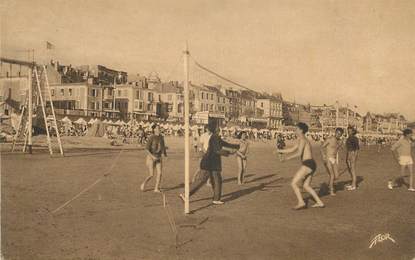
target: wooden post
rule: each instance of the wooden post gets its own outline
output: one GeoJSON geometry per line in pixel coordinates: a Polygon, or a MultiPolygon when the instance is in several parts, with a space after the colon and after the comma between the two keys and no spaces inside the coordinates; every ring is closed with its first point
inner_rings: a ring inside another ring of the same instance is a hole
{"type": "Polygon", "coordinates": [[[350,126],[349,125],[349,104],[347,104],[347,116],[346,114],[347,118],[347,126],[346,127],[350,126]]]}
{"type": "Polygon", "coordinates": [[[335,121],[336,125],[336,129],[339,125],[339,103],[340,102],[336,101],[336,123],[335,121]]]}
{"type": "Polygon", "coordinates": [[[188,65],[189,53],[187,43],[186,44],[184,54],[184,98],[185,104],[184,108],[185,108],[184,114],[185,132],[185,148],[184,146],[185,152],[185,190],[185,214],[189,214],[190,212],[189,198],[190,184],[189,185],[190,177],[189,167],[190,165],[190,153],[189,148],[190,150],[189,144],[190,140],[189,139],[189,114],[190,110],[189,105],[190,104],[189,99],[189,76],[188,65]]]}
{"type": "Polygon", "coordinates": [[[60,137],[59,130],[57,124],[56,116],[55,114],[52,97],[50,89],[50,85],[49,85],[47,73],[46,66],[43,66],[43,70],[45,74],[45,81],[48,94],[52,113],[54,122],[53,122],[55,130],[57,137],[59,147],[61,155],[64,156],[64,154],[60,137]]]}
{"type": "Polygon", "coordinates": [[[53,153],[52,146],[49,131],[47,121],[47,115],[45,109],[45,104],[44,104],[41,90],[40,83],[39,75],[38,74],[37,69],[35,66],[34,70],[36,81],[37,88],[39,95],[41,105],[44,119],[45,126],[47,137],[47,141],[50,154],[51,156],[53,153]]]}
{"type": "Polygon", "coordinates": [[[28,151],[31,155],[32,153],[32,134],[33,124],[32,120],[33,110],[33,98],[32,79],[32,68],[29,68],[28,73],[28,118],[28,141],[27,143],[28,147],[28,151]]]}

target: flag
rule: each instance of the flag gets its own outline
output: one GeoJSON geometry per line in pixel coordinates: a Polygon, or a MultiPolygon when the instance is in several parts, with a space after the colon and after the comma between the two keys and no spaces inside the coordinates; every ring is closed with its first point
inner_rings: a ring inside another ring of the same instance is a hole
{"type": "Polygon", "coordinates": [[[53,49],[54,47],[54,45],[48,41],[46,41],[46,49],[53,49]]]}

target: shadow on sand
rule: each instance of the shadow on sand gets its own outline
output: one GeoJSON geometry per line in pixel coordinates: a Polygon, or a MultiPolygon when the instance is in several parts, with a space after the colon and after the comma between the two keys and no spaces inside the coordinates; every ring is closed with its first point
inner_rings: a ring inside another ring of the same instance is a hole
{"type": "MultiPolygon", "coordinates": [[[[167,192],[168,191],[176,190],[177,189],[184,188],[184,183],[181,183],[177,185],[176,186],[163,188],[163,190],[167,192]]],[[[227,179],[226,179],[221,182],[223,183],[227,183],[232,181],[236,181],[237,179],[237,177],[232,177],[227,179]]],[[[249,174],[244,177],[247,178],[255,175],[253,174],[249,174]]]]}
{"type": "MultiPolygon", "coordinates": [[[[319,198],[320,197],[328,196],[330,192],[329,191],[329,187],[327,183],[322,183],[320,186],[318,194],[319,198]]],[[[335,190],[336,192],[340,191],[344,191],[346,185],[350,184],[350,183],[349,179],[348,181],[342,181],[335,183],[335,190]]],[[[359,185],[364,179],[362,176],[357,176],[356,180],[357,184],[357,188],[359,185]]]]}
{"type": "MultiPolygon", "coordinates": [[[[232,201],[251,194],[257,191],[266,191],[263,189],[268,188],[278,188],[282,186],[275,185],[271,186],[271,185],[284,180],[285,179],[281,177],[276,179],[250,187],[232,192],[227,194],[223,195],[223,202],[230,202],[232,201]]],[[[192,211],[191,213],[195,213],[202,210],[210,207],[215,205],[210,203],[210,204],[200,207],[192,211]]],[[[208,200],[211,200],[210,196],[209,198],[205,198],[193,201],[191,202],[196,202],[208,200]]],[[[270,177],[275,176],[275,174],[271,174],[269,175],[263,176],[262,180],[270,177]]]]}

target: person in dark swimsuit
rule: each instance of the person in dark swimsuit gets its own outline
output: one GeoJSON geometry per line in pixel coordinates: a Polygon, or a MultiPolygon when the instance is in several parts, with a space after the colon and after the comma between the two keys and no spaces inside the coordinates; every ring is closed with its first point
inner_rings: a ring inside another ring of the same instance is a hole
{"type": "Polygon", "coordinates": [[[346,190],[351,191],[356,190],[357,186],[356,175],[356,163],[359,151],[360,150],[359,141],[358,137],[356,136],[357,132],[353,127],[349,126],[348,129],[348,137],[346,141],[346,145],[347,153],[346,158],[347,168],[350,174],[351,178],[351,184],[345,186],[346,190]]]}
{"type": "Polygon", "coordinates": [[[302,166],[300,168],[296,173],[292,181],[291,185],[297,198],[298,204],[292,209],[297,210],[304,209],[307,207],[301,194],[299,186],[301,182],[303,187],[312,197],[316,203],[311,207],[318,208],[324,208],[324,203],[320,199],[316,193],[311,186],[312,177],[316,170],[317,166],[312,156],[311,144],[307,139],[305,135],[308,130],[307,124],[301,122],[297,124],[296,134],[298,138],[298,143],[294,146],[290,148],[284,149],[279,149],[276,151],[282,154],[294,153],[290,156],[289,156],[281,160],[283,161],[295,158],[300,157],[302,166]]]}

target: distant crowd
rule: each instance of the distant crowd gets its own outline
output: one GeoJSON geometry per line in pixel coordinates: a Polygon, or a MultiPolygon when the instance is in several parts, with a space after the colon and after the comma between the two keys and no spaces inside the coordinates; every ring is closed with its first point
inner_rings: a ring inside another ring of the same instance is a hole
{"type": "MultiPolygon", "coordinates": [[[[132,120],[127,123],[120,121],[114,122],[105,120],[100,122],[104,127],[103,137],[113,140],[122,140],[123,143],[133,143],[137,142],[141,144],[145,143],[152,132],[152,126],[157,123],[132,120]]],[[[246,134],[248,140],[255,141],[261,141],[265,142],[271,140],[276,140],[281,144],[293,140],[297,138],[293,130],[264,129],[259,129],[251,127],[229,126],[224,126],[219,128],[220,134],[224,138],[234,138],[242,132],[246,134]]],[[[88,135],[88,130],[98,121],[93,119],[89,122],[84,121],[78,122],[72,122],[66,119],[60,121],[59,128],[61,136],[83,136],[88,135]]],[[[389,145],[398,139],[399,136],[395,134],[373,134],[357,133],[362,145],[378,145],[379,147],[389,145]]],[[[161,131],[164,136],[175,136],[179,137],[184,136],[184,124],[158,123],[161,131]]],[[[328,131],[320,132],[308,132],[306,136],[316,143],[322,143],[334,133],[328,131]]],[[[190,130],[191,135],[195,140],[206,131],[206,126],[202,125],[191,125],[190,130]]],[[[53,135],[53,130],[50,126],[50,131],[53,135]]]]}

